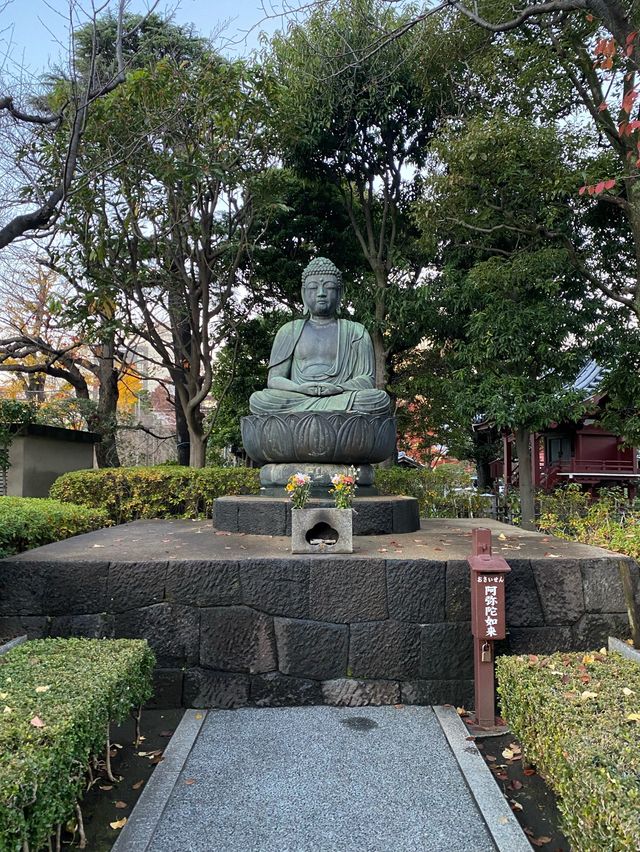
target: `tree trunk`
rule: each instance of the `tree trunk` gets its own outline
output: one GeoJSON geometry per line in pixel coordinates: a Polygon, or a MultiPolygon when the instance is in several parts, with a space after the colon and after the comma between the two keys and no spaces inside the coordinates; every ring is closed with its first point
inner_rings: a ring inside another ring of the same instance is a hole
{"type": "Polygon", "coordinates": [[[189,467],[200,468],[205,467],[206,459],[206,439],[203,434],[202,429],[195,429],[189,428],[189,435],[190,442],[189,449],[189,467]]]}
{"type": "Polygon", "coordinates": [[[524,530],[535,530],[535,495],[532,475],[531,454],[530,446],[531,440],[531,433],[526,429],[516,429],[515,436],[518,459],[519,490],[521,506],[521,525],[524,530]]]}
{"type": "Polygon", "coordinates": [[[189,466],[190,462],[190,435],[185,414],[178,394],[176,392],[174,400],[176,429],[177,457],[178,464],[185,466],[189,466]]]}
{"type": "Polygon", "coordinates": [[[96,458],[98,467],[120,467],[120,462],[116,442],[117,408],[119,394],[118,383],[118,372],[115,368],[115,351],[114,342],[112,338],[98,348],[98,369],[99,391],[96,419],[96,430],[101,436],[101,442],[96,445],[96,458]]]}

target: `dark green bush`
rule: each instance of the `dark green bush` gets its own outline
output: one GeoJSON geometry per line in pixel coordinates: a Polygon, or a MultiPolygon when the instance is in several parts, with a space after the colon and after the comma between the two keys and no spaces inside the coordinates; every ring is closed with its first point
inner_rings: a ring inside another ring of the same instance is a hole
{"type": "Polygon", "coordinates": [[[259,470],[247,468],[205,468],[199,469],[169,465],[150,467],[111,468],[75,471],[65,474],[55,481],[50,492],[51,497],[66,502],[104,509],[113,522],[122,523],[140,519],[179,517],[195,518],[212,516],[213,499],[225,495],[259,493],[259,470]]]}
{"type": "Polygon", "coordinates": [[[629,852],[636,849],[640,835],[640,751],[638,747],[640,726],[640,665],[617,655],[558,653],[548,657],[500,657],[497,662],[498,690],[502,704],[502,714],[522,744],[527,759],[535,764],[558,796],[564,831],[574,852],[629,852]]]}
{"type": "Polygon", "coordinates": [[[462,465],[446,464],[433,469],[403,469],[399,467],[376,470],[375,483],[381,494],[409,495],[418,499],[421,517],[487,517],[491,509],[491,498],[482,495],[471,487],[471,477],[464,469],[462,465]]]}
{"type": "Polygon", "coordinates": [[[14,649],[5,656],[0,671],[0,838],[0,852],[35,852],[45,846],[56,826],[75,816],[75,805],[82,791],[90,756],[104,752],[109,721],[121,722],[131,709],[145,702],[152,694],[151,679],[155,659],[144,640],[47,639],[29,642],[14,649]],[[31,720],[39,720],[43,726],[35,727],[31,720]]]}
{"type": "Polygon", "coordinates": [[[35,547],[100,528],[110,523],[107,513],[103,509],[85,507],[42,498],[0,497],[0,558],[8,556],[35,547]]]}

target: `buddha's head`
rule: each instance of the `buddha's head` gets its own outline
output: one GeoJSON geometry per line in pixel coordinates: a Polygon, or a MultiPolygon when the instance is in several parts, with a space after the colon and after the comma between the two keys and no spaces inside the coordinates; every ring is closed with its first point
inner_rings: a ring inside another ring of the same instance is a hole
{"type": "Polygon", "coordinates": [[[325,318],[335,317],[338,312],[341,298],[342,284],[342,274],[332,261],[326,258],[318,257],[311,261],[302,273],[302,298],[305,309],[312,317],[325,318]]]}

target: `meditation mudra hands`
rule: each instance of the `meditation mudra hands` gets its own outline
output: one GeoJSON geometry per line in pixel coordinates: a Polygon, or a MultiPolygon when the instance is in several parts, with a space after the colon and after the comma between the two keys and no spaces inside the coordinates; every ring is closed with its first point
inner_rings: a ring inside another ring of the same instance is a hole
{"type": "Polygon", "coordinates": [[[298,387],[299,392],[307,395],[320,397],[333,396],[342,393],[343,389],[334,384],[324,382],[320,383],[309,382],[303,384],[298,387]]]}

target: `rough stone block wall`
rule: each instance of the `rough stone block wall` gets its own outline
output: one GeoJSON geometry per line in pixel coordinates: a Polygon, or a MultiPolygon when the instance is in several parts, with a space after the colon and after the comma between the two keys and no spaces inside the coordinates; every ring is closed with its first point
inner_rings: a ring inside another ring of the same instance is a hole
{"type": "MultiPolygon", "coordinates": [[[[339,705],[473,703],[469,575],[467,562],[326,556],[282,558],[155,562],[29,561],[25,557],[0,561],[0,635],[118,637],[146,637],[158,657],[156,704],[204,707],[274,706],[323,703],[339,705]]],[[[497,653],[533,653],[600,648],[611,634],[626,639],[629,629],[617,558],[511,560],[506,585],[507,640],[498,644],[497,653]]],[[[639,591],[638,566],[634,565],[636,587],[639,591]]]]}

